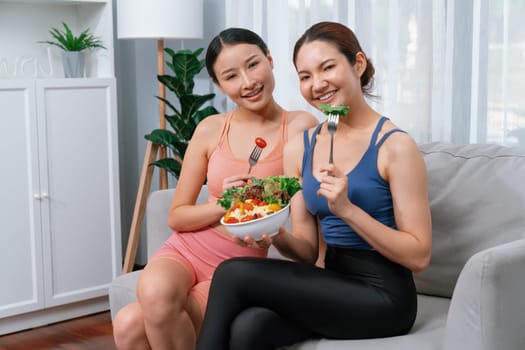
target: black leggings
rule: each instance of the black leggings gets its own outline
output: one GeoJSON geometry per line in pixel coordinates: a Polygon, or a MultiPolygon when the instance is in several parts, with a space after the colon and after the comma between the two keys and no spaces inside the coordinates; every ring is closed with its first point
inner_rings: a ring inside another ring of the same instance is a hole
{"type": "Polygon", "coordinates": [[[411,271],[385,258],[376,252],[328,247],[325,262],[326,270],[310,265],[283,260],[251,258],[236,258],[223,262],[216,271],[212,281],[209,300],[203,325],[197,347],[198,350],[267,350],[293,344],[311,338],[323,337],[337,339],[374,338],[406,334],[413,325],[417,310],[416,292],[411,271]]]}

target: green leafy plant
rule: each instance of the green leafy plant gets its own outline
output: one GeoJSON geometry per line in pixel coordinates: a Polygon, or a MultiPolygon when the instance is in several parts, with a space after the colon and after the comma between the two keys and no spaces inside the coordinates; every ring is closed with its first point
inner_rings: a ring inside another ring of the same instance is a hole
{"type": "Polygon", "coordinates": [[[176,52],[166,47],[165,51],[172,59],[165,62],[174,75],[157,75],[158,80],[177,97],[180,107],[178,108],[166,98],[156,97],[165,102],[167,107],[172,113],[167,112],[165,116],[167,122],[173,130],[165,129],[156,129],[144,137],[154,144],[164,146],[172,152],[172,157],[156,160],[153,165],[166,170],[171,175],[178,179],[186,150],[190,140],[199,122],[205,118],[219,112],[212,106],[202,106],[214,98],[216,94],[197,95],[193,93],[195,76],[204,68],[204,60],[199,59],[199,55],[204,51],[203,47],[194,51],[188,50],[180,50],[176,52]]]}
{"type": "Polygon", "coordinates": [[[39,43],[44,43],[56,46],[65,51],[84,51],[82,50],[97,48],[106,49],[106,48],[100,38],[95,36],[91,33],[89,28],[83,31],[79,36],[75,36],[69,26],[65,22],[61,22],[65,30],[60,30],[56,28],[52,28],[49,32],[54,40],[39,41],[39,43]]]}

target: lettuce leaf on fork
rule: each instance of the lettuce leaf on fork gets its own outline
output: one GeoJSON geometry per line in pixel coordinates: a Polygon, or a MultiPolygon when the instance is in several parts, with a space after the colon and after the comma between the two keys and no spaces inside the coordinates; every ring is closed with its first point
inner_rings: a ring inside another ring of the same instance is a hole
{"type": "Polygon", "coordinates": [[[327,115],[331,114],[335,114],[341,116],[346,116],[350,109],[350,107],[343,105],[333,106],[329,104],[320,104],[319,107],[322,112],[327,115]]]}

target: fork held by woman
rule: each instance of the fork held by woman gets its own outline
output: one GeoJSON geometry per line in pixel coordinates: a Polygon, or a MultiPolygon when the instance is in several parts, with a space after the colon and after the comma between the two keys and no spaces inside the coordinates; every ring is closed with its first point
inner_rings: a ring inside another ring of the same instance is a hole
{"type": "Polygon", "coordinates": [[[256,164],[263,150],[263,148],[262,148],[257,145],[256,145],[252,151],[250,155],[248,160],[249,164],[248,174],[250,174],[253,166],[256,164]]]}
{"type": "MultiPolygon", "coordinates": [[[[339,116],[346,116],[350,108],[345,105],[341,105],[333,106],[330,104],[325,104],[323,103],[319,105],[319,109],[328,116],[327,119],[327,128],[330,134],[330,143],[329,164],[334,164],[333,155],[333,145],[334,135],[337,129],[339,121],[339,116]]],[[[329,175],[333,175],[330,172],[329,175]]]]}
{"type": "Polygon", "coordinates": [[[255,146],[250,155],[248,161],[250,166],[249,167],[248,173],[249,175],[252,169],[252,168],[257,162],[263,150],[266,146],[266,142],[263,138],[259,137],[258,136],[255,140],[255,146]]]}
{"type": "MultiPolygon", "coordinates": [[[[334,163],[333,156],[333,142],[335,131],[337,130],[339,119],[339,115],[334,113],[330,113],[328,116],[327,120],[327,124],[328,130],[330,134],[330,147],[329,160],[329,164],[333,164],[334,163]]],[[[328,174],[332,175],[331,173],[328,174]]]]}

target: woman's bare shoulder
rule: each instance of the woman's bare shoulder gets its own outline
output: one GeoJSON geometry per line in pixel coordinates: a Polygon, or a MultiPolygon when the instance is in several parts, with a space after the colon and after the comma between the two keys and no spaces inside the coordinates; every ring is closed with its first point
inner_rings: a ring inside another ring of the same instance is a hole
{"type": "Polygon", "coordinates": [[[226,113],[220,113],[222,114],[217,114],[209,116],[202,120],[197,126],[195,131],[195,135],[206,137],[209,137],[218,134],[222,129],[223,124],[225,119],[226,113]]]}
{"type": "Polygon", "coordinates": [[[197,126],[192,136],[190,144],[192,149],[199,150],[204,153],[208,154],[212,151],[219,141],[220,135],[223,127],[226,114],[215,114],[207,117],[200,122],[197,126]]]}
{"type": "MultiPolygon", "coordinates": [[[[283,152],[283,157],[285,165],[285,172],[291,174],[295,174],[292,176],[300,176],[301,172],[305,143],[304,140],[305,136],[303,131],[292,136],[285,145],[283,152]]],[[[311,139],[312,135],[318,124],[318,121],[315,125],[309,128],[305,129],[305,131],[308,135],[308,139],[311,139]]]]}
{"type": "MultiPolygon", "coordinates": [[[[304,144],[304,132],[300,132],[292,136],[288,141],[285,146],[286,147],[293,151],[301,151],[298,153],[302,153],[303,148],[304,144]]],[[[304,131],[306,131],[308,135],[308,139],[312,139],[312,135],[318,124],[318,121],[316,124],[312,126],[305,129],[304,131]]]]}
{"type": "Polygon", "coordinates": [[[289,122],[288,120],[289,127],[289,131],[290,135],[294,135],[308,129],[315,127],[319,122],[318,118],[306,111],[300,110],[294,111],[289,111],[289,122]]]}
{"type": "MultiPolygon", "coordinates": [[[[411,135],[406,132],[396,132],[392,134],[385,140],[383,149],[388,155],[390,159],[402,159],[409,156],[415,156],[420,157],[419,148],[417,142],[413,139],[411,135]]],[[[402,130],[393,123],[386,131],[397,129],[402,130]]]]}

